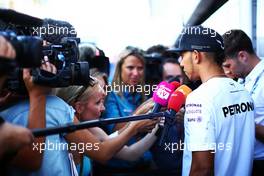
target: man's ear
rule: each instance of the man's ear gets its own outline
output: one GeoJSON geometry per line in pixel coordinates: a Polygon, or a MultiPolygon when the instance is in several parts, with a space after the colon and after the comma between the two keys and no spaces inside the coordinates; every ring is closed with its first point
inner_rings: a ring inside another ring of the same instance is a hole
{"type": "Polygon", "coordinates": [[[237,55],[238,61],[239,61],[244,64],[246,64],[248,61],[248,53],[244,51],[239,51],[237,55]]]}
{"type": "Polygon", "coordinates": [[[195,49],[192,53],[192,55],[193,63],[198,64],[201,62],[201,57],[200,52],[199,52],[196,50],[195,49]]]}
{"type": "Polygon", "coordinates": [[[75,109],[77,114],[81,114],[82,113],[84,108],[81,102],[80,103],[79,101],[75,103],[74,106],[75,109]]]}

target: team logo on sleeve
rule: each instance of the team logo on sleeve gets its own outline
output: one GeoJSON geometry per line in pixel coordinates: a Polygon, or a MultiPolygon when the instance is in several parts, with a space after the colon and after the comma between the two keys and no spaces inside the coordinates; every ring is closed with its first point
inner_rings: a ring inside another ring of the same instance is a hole
{"type": "Polygon", "coordinates": [[[201,114],[202,112],[202,104],[198,103],[189,103],[185,105],[186,109],[186,114],[201,114]]]}
{"type": "Polygon", "coordinates": [[[195,117],[188,117],[187,120],[189,122],[195,122],[199,123],[202,122],[202,116],[199,116],[195,117]]]}

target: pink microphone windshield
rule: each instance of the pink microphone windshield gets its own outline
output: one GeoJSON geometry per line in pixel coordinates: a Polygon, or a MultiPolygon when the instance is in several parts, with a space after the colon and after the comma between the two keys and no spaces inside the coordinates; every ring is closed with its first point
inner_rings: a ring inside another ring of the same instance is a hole
{"type": "Polygon", "coordinates": [[[167,106],[169,98],[170,98],[170,96],[174,90],[178,87],[178,85],[176,81],[171,83],[168,83],[164,81],[162,81],[157,87],[156,91],[154,91],[153,96],[153,98],[154,102],[160,104],[162,106],[167,106]]]}

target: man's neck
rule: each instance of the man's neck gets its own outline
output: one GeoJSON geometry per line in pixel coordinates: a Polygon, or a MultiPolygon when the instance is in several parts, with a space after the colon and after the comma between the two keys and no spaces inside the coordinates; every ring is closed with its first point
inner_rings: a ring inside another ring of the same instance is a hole
{"type": "Polygon", "coordinates": [[[249,75],[250,73],[260,61],[260,58],[255,55],[251,55],[249,59],[250,63],[249,61],[248,68],[247,72],[245,76],[245,77],[249,75]]]}
{"type": "Polygon", "coordinates": [[[251,66],[252,64],[252,69],[260,62],[260,58],[256,56],[251,56],[253,57],[252,59],[252,63],[251,66]]]}
{"type": "Polygon", "coordinates": [[[201,70],[200,72],[200,76],[202,83],[203,83],[211,79],[211,78],[220,77],[226,77],[226,76],[222,68],[217,65],[213,64],[211,64],[201,70]]]}

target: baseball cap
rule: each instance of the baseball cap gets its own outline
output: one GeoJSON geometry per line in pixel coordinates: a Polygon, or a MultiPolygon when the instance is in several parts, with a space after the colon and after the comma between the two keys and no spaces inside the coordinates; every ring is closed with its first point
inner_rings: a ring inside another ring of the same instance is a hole
{"type": "Polygon", "coordinates": [[[223,39],[219,33],[212,29],[203,27],[201,25],[197,26],[189,26],[184,28],[179,38],[172,49],[168,50],[171,52],[174,52],[191,51],[195,50],[203,52],[223,52],[224,50],[224,44],[223,39]]]}

